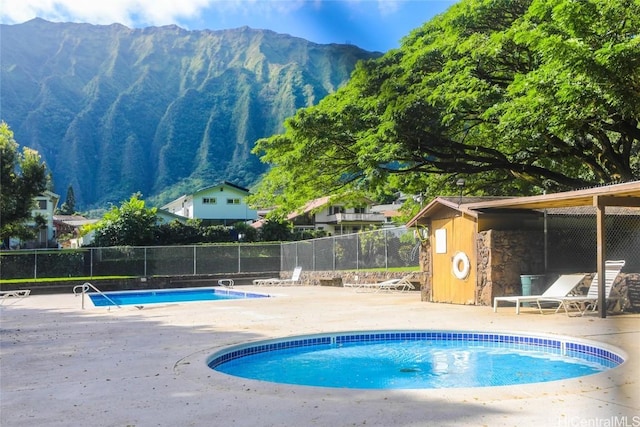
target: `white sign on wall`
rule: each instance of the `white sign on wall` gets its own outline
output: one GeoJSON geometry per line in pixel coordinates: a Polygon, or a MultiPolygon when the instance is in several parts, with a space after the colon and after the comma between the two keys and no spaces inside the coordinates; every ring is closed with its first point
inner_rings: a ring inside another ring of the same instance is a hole
{"type": "Polygon", "coordinates": [[[438,254],[445,254],[447,251],[447,236],[446,229],[435,229],[435,252],[438,254]]]}

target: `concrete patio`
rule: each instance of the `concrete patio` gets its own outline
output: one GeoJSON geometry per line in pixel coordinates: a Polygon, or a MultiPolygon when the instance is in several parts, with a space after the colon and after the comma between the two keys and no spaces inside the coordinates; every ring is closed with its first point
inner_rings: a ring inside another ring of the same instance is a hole
{"type": "Polygon", "coordinates": [[[531,307],[516,315],[513,308],[502,308],[494,314],[491,307],[421,303],[419,293],[357,293],[350,289],[327,287],[244,287],[240,289],[269,293],[275,298],[206,302],[108,309],[91,307],[81,310],[80,299],[72,294],[33,295],[1,307],[0,426],[38,426],[329,426],[524,425],[565,426],[640,426],[640,314],[623,314],[602,319],[595,315],[570,318],[563,314],[542,315],[531,307]],[[205,365],[206,356],[224,347],[255,340],[310,333],[385,329],[439,329],[534,332],[576,336],[618,347],[626,353],[628,362],[610,371],[576,379],[526,385],[485,388],[428,390],[354,390],[282,385],[231,377],[211,370],[205,365]]]}

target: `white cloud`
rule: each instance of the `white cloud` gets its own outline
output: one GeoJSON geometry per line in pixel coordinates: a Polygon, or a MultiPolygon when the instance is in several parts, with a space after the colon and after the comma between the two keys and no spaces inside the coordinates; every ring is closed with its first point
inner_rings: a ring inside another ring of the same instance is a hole
{"type": "MultiPolygon", "coordinates": [[[[345,0],[352,8],[357,9],[365,8],[369,9],[375,7],[380,15],[383,16],[390,15],[398,12],[401,4],[408,1],[416,1],[414,0],[345,0]]],[[[320,2],[323,0],[315,0],[320,2]]]]}
{"type": "MultiPolygon", "coordinates": [[[[56,22],[66,21],[99,24],[110,24],[116,22],[133,27],[152,25],[180,24],[182,22],[196,20],[202,16],[205,11],[216,14],[228,13],[253,15],[257,13],[272,17],[285,16],[304,7],[321,8],[324,2],[336,0],[2,0],[2,8],[0,8],[0,22],[10,24],[21,23],[37,17],[56,22]]],[[[367,8],[376,7],[381,16],[389,15],[397,12],[400,6],[405,0],[344,0],[345,2],[367,8]]]]}
{"type": "Polygon", "coordinates": [[[319,7],[324,0],[213,0],[211,3],[217,10],[248,14],[285,15],[296,11],[310,4],[314,7],[319,7]]]}
{"type": "Polygon", "coordinates": [[[119,23],[132,27],[174,24],[189,27],[183,23],[200,20],[205,13],[221,16],[226,14],[249,15],[259,15],[276,18],[285,16],[306,6],[321,7],[324,0],[2,0],[2,8],[0,8],[0,22],[7,24],[21,23],[37,17],[56,22],[79,22],[97,24],[119,23]]]}
{"type": "Polygon", "coordinates": [[[399,3],[398,1],[386,0],[378,0],[378,9],[381,15],[383,16],[392,14],[396,13],[399,9],[399,3]]]}
{"type": "Polygon", "coordinates": [[[116,22],[131,26],[135,24],[154,25],[162,25],[175,23],[182,19],[188,19],[198,16],[202,10],[210,6],[213,0],[106,0],[99,1],[89,0],[3,0],[3,5],[0,14],[0,20],[4,23],[20,23],[36,17],[57,21],[87,22],[97,24],[108,24],[116,22]]]}

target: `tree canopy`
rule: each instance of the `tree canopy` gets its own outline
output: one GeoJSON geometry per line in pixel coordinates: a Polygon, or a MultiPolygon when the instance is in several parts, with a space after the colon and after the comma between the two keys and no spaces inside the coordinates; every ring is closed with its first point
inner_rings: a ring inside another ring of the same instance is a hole
{"type": "Polygon", "coordinates": [[[319,195],[361,192],[374,196],[395,191],[414,193],[454,192],[457,178],[466,178],[466,190],[478,194],[521,195],[589,186],[597,184],[640,179],[640,2],[636,0],[584,0],[464,0],[407,36],[399,49],[390,51],[381,58],[360,63],[348,84],[313,107],[302,109],[285,123],[285,133],[258,141],[254,149],[271,167],[254,195],[255,203],[277,205],[288,211],[319,195]]]}
{"type": "Polygon", "coordinates": [[[157,208],[147,208],[140,194],[135,194],[127,201],[122,202],[120,207],[114,206],[107,212],[99,222],[86,227],[85,232],[95,230],[94,245],[99,246],[141,246],[153,244],[155,241],[155,230],[157,219],[157,208]]]}
{"type": "Polygon", "coordinates": [[[66,195],[66,199],[58,211],[59,215],[71,215],[75,214],[75,197],[73,187],[69,184],[66,195]]]}
{"type": "Polygon", "coordinates": [[[184,223],[177,221],[158,223],[158,212],[156,207],[148,208],[140,193],[135,193],[127,200],[123,201],[120,206],[114,206],[106,213],[100,221],[83,227],[82,233],[87,234],[93,230],[95,233],[92,245],[102,247],[121,246],[178,245],[199,244],[228,242],[253,242],[258,240],[257,230],[249,225],[242,222],[236,223],[232,227],[221,225],[208,225],[199,219],[188,219],[184,223]]]}
{"type": "Polygon", "coordinates": [[[38,152],[30,148],[24,147],[21,154],[18,150],[18,143],[14,140],[13,133],[4,121],[0,125],[0,239],[4,240],[13,237],[28,240],[34,236],[33,227],[29,227],[27,223],[32,217],[32,210],[34,206],[34,198],[46,190],[47,186],[47,177],[46,166],[42,161],[38,152]]]}

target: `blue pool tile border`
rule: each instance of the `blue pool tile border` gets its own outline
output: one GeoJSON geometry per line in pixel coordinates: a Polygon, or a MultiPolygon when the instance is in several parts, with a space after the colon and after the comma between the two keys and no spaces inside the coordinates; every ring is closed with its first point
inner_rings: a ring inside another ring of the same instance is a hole
{"type": "Polygon", "coordinates": [[[435,340],[465,343],[516,349],[531,348],[553,354],[575,357],[585,360],[601,363],[610,368],[620,365],[624,362],[624,357],[610,350],[594,345],[570,341],[569,337],[565,339],[504,333],[496,333],[457,331],[382,331],[376,332],[341,333],[297,338],[285,340],[270,341],[255,345],[251,344],[229,351],[212,355],[207,362],[208,366],[213,369],[220,365],[232,360],[265,352],[311,346],[388,341],[430,341],[435,340]]]}
{"type": "Polygon", "coordinates": [[[256,354],[272,351],[310,346],[329,345],[333,342],[331,337],[314,337],[316,338],[301,339],[297,340],[276,342],[247,347],[225,353],[208,362],[208,365],[213,368],[231,360],[232,360],[256,354]]]}

